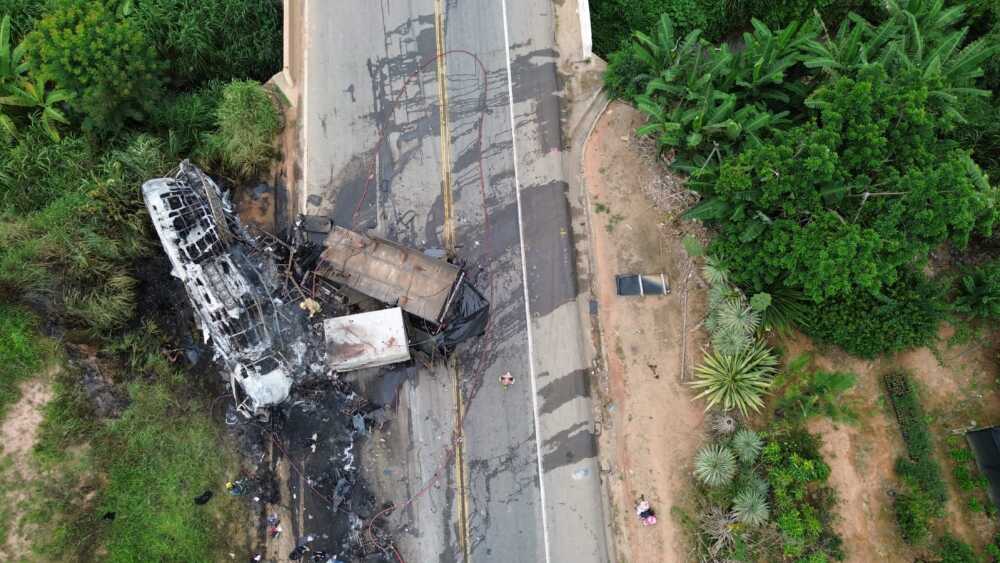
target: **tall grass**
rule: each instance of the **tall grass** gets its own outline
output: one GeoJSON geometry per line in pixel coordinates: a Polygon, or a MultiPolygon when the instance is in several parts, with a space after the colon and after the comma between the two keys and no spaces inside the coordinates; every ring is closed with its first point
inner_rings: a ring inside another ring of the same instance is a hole
{"type": "Polygon", "coordinates": [[[217,130],[207,137],[208,146],[227,169],[239,177],[248,178],[265,171],[269,162],[275,155],[273,146],[275,138],[281,127],[280,115],[270,95],[261,84],[251,81],[235,81],[225,86],[222,99],[216,111],[217,130]]]}

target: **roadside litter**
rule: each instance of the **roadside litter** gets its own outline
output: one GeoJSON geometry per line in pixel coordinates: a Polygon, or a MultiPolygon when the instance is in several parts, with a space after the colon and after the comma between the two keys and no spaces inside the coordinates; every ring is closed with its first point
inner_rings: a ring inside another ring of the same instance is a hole
{"type": "Polygon", "coordinates": [[[507,372],[499,376],[499,382],[505,389],[509,387],[514,384],[515,380],[514,376],[509,372],[507,372]]]}
{"type": "Polygon", "coordinates": [[[637,515],[644,526],[648,526],[656,524],[657,520],[655,514],[648,501],[641,497],[640,500],[635,509],[637,515]]]}

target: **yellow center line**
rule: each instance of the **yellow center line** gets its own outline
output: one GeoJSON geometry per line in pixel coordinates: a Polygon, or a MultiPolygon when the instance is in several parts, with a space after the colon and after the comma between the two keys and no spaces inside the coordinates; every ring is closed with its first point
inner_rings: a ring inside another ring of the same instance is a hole
{"type": "MultiPolygon", "coordinates": [[[[449,255],[453,255],[455,250],[455,228],[454,223],[450,145],[451,147],[446,77],[444,15],[443,0],[435,0],[435,24],[437,57],[436,61],[439,108],[439,113],[441,168],[441,186],[444,211],[443,236],[445,248],[449,255]]],[[[471,551],[467,481],[462,440],[456,444],[455,471],[457,484],[459,541],[461,545],[464,563],[471,561],[471,551]]],[[[460,423],[464,415],[464,407],[457,358],[448,361],[448,370],[452,372],[456,407],[456,422],[460,423]]]]}
{"type": "Polygon", "coordinates": [[[455,253],[455,232],[453,210],[452,180],[450,146],[451,147],[449,122],[448,118],[447,77],[445,56],[446,46],[445,47],[443,0],[435,0],[435,24],[437,57],[436,62],[439,105],[439,124],[440,128],[442,193],[444,212],[443,237],[445,248],[450,255],[455,253]]]}

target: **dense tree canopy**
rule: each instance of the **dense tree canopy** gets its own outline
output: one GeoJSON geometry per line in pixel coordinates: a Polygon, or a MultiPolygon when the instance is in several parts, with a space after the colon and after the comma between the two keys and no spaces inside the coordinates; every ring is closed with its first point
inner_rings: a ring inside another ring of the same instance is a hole
{"type": "Polygon", "coordinates": [[[755,20],[738,47],[710,44],[695,30],[682,35],[666,15],[650,35],[639,32],[627,47],[634,81],[621,76],[626,59],[614,59],[607,83],[619,93],[635,92],[634,101],[649,120],[638,132],[654,136],[663,150],[673,151],[675,168],[689,174],[688,187],[701,193],[703,200],[686,217],[706,221],[718,233],[709,250],[746,294],[765,292],[802,306],[796,322],[814,335],[865,357],[922,343],[932,336],[943,313],[942,294],[922,273],[931,251],[944,245],[960,251],[974,238],[991,237],[998,217],[998,193],[977,163],[995,164],[996,139],[990,88],[997,81],[983,71],[1000,46],[969,33],[963,7],[947,5],[941,0],[887,2],[884,15],[872,22],[854,14],[835,27],[816,19],[775,29],[755,20]]]}

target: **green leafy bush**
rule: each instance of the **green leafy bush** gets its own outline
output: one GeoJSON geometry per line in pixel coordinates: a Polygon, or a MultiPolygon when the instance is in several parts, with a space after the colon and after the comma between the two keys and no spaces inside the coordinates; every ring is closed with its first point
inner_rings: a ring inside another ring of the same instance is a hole
{"type": "Polygon", "coordinates": [[[242,177],[250,177],[263,171],[275,154],[273,146],[275,138],[281,127],[281,118],[270,95],[261,84],[251,81],[235,81],[225,86],[216,114],[217,130],[206,138],[211,150],[227,169],[242,177]]]}
{"type": "Polygon", "coordinates": [[[728,447],[720,444],[712,444],[702,448],[695,457],[694,474],[701,482],[710,487],[721,487],[729,484],[736,474],[737,468],[736,457],[728,447]]]}
{"type": "Polygon", "coordinates": [[[42,17],[49,3],[49,0],[0,0],[0,15],[5,14],[10,16],[12,24],[12,36],[16,43],[28,33],[31,31],[36,20],[42,17]]]}
{"type": "Polygon", "coordinates": [[[832,528],[832,510],[836,502],[835,492],[827,483],[831,470],[819,454],[820,438],[802,429],[796,428],[777,432],[769,437],[761,456],[765,477],[772,487],[773,517],[781,534],[781,555],[792,560],[801,560],[809,558],[843,559],[842,541],[832,528]]]}
{"type": "Polygon", "coordinates": [[[947,534],[940,538],[937,548],[937,553],[941,563],[979,563],[980,559],[969,545],[950,534],[947,534]]]}
{"type": "Polygon", "coordinates": [[[647,32],[651,31],[663,15],[668,15],[682,34],[695,29],[705,29],[707,25],[705,5],[714,4],[715,0],[594,0],[590,5],[594,44],[594,51],[599,55],[607,57],[626,43],[634,31],[647,32]]]}
{"type": "Polygon", "coordinates": [[[757,459],[763,447],[763,440],[758,433],[747,427],[736,432],[731,441],[731,447],[742,464],[752,465],[757,459]]]}
{"type": "Polygon", "coordinates": [[[854,356],[872,358],[880,354],[928,344],[935,339],[940,321],[944,318],[946,307],[939,287],[916,272],[904,272],[901,280],[883,289],[879,296],[859,290],[853,294],[828,299],[819,304],[811,303],[807,307],[805,332],[818,341],[835,344],[854,356]]]}
{"type": "Polygon", "coordinates": [[[148,122],[155,130],[160,131],[167,140],[167,151],[175,159],[191,158],[198,161],[210,158],[209,147],[205,146],[204,138],[214,130],[217,122],[216,113],[223,95],[224,83],[210,80],[196,91],[173,95],[165,100],[151,111],[148,122]]]}
{"type": "Polygon", "coordinates": [[[834,421],[849,422],[856,420],[857,416],[846,402],[842,395],[853,387],[858,377],[852,373],[834,372],[808,369],[811,359],[809,355],[802,355],[792,360],[779,377],[780,381],[776,380],[775,385],[780,387],[786,381],[791,381],[783,390],[777,406],[785,420],[795,423],[803,422],[815,416],[825,416],[834,421]]]}
{"type": "MultiPolygon", "coordinates": [[[[647,117],[647,123],[638,129],[638,134],[654,136],[662,150],[673,149],[677,151],[674,167],[687,172],[699,170],[747,146],[758,146],[772,129],[783,123],[790,109],[800,106],[809,89],[796,77],[805,71],[801,64],[805,45],[817,35],[813,25],[793,23],[783,29],[773,30],[753,19],[754,32],[743,34],[743,49],[733,52],[726,43],[713,47],[694,34],[658,33],[647,41],[637,34],[637,39],[663,69],[652,68],[652,77],[642,95],[636,97],[636,105],[647,117]]],[[[668,27],[670,20],[665,15],[660,28],[668,27]]]]}
{"type": "Polygon", "coordinates": [[[996,260],[974,268],[967,268],[962,274],[958,281],[956,289],[957,293],[953,303],[956,311],[974,318],[987,319],[1000,319],[1000,260],[996,260]]]}
{"type": "Polygon", "coordinates": [[[25,40],[27,59],[33,74],[53,81],[59,88],[72,93],[71,107],[81,116],[84,129],[100,134],[116,133],[129,119],[139,121],[160,98],[162,64],[152,43],[132,19],[119,17],[114,8],[104,1],[78,0],[63,0],[37,24],[25,40]]]}
{"type": "Polygon", "coordinates": [[[940,514],[934,505],[934,501],[927,496],[916,492],[904,492],[896,495],[893,501],[893,508],[897,524],[900,530],[901,535],[906,542],[912,545],[916,545],[925,541],[930,536],[930,522],[940,514]]]}
{"type": "Polygon", "coordinates": [[[174,90],[186,89],[210,80],[251,79],[264,82],[281,69],[282,57],[282,3],[276,0],[133,0],[131,17],[156,46],[161,58],[168,61],[168,73],[174,90]]]}
{"type": "Polygon", "coordinates": [[[769,508],[767,503],[766,494],[756,489],[750,488],[741,491],[734,497],[733,506],[733,513],[738,521],[750,526],[760,526],[767,522],[769,515],[769,508]]]}

